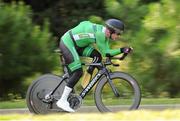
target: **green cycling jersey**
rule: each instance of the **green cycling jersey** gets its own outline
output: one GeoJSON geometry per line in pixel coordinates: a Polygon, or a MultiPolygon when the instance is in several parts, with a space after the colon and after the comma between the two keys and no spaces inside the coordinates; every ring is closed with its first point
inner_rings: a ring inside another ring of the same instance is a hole
{"type": "MultiPolygon", "coordinates": [[[[79,24],[79,25],[75,27],[70,30],[72,33],[74,41],[75,39],[76,46],[81,47],[87,47],[93,44],[94,42],[97,47],[97,48],[103,56],[110,55],[110,56],[114,56],[120,54],[121,52],[119,48],[117,49],[110,49],[109,44],[109,40],[105,35],[105,27],[101,25],[92,23],[93,22],[88,21],[84,21],[79,24]]],[[[62,39],[65,44],[66,45],[67,45],[70,50],[72,45],[73,47],[74,45],[70,36],[69,31],[63,35],[61,39],[62,39]],[[69,41],[70,40],[72,41],[69,41]]],[[[92,50],[90,49],[89,49],[90,52],[92,50]]],[[[86,50],[88,51],[88,49],[86,50]]]]}

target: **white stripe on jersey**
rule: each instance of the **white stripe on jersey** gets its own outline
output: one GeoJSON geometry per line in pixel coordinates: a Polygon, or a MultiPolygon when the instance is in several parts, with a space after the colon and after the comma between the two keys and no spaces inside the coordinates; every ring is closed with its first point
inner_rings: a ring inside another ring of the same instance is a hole
{"type": "Polygon", "coordinates": [[[75,41],[78,40],[83,39],[90,38],[94,39],[95,37],[96,36],[92,33],[79,33],[81,34],[77,34],[73,35],[73,37],[75,41]]]}

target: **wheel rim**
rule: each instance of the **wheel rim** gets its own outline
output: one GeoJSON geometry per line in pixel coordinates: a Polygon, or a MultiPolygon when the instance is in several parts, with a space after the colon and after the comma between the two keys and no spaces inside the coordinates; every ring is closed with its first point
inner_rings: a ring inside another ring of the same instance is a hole
{"type": "MultiPolygon", "coordinates": [[[[97,107],[100,112],[112,112],[124,110],[124,108],[122,105],[123,108],[121,108],[119,107],[120,103],[119,105],[115,105],[113,106],[117,109],[112,109],[111,110],[112,103],[110,106],[109,102],[107,105],[108,100],[106,103],[105,101],[109,99],[113,100],[111,99],[113,98],[107,97],[106,98],[106,94],[111,93],[112,95],[112,89],[107,93],[103,92],[105,89],[105,85],[107,84],[109,85],[108,81],[107,83],[107,79],[104,75],[99,81],[98,85],[96,87],[95,94],[94,92],[95,102],[97,107]]],[[[111,78],[112,82],[114,82],[113,85],[119,87],[118,83],[117,85],[114,84],[116,81],[113,80],[118,79],[120,79],[126,82],[125,85],[126,83],[131,86],[134,92],[134,98],[131,100],[134,100],[132,104],[132,106],[127,106],[130,108],[125,108],[126,111],[126,109],[129,110],[133,110],[138,108],[141,101],[141,92],[138,84],[136,80],[130,75],[126,73],[120,72],[113,72],[108,74],[110,74],[110,80],[111,78]]],[[[121,93],[123,91],[120,91],[120,94],[121,95],[124,93],[121,93]]],[[[126,95],[124,94],[127,97],[127,93],[126,95]]],[[[126,84],[125,87],[127,87],[126,84]]],[[[110,102],[113,103],[115,102],[110,102]]]]}

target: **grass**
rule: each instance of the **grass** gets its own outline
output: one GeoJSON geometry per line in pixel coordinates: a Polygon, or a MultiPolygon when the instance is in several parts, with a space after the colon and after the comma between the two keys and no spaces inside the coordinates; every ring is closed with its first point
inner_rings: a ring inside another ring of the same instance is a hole
{"type": "Polygon", "coordinates": [[[1,101],[0,104],[0,109],[5,109],[18,108],[26,108],[27,107],[26,104],[25,100],[23,99],[19,100],[7,101],[1,101]]]}
{"type": "MultiPolygon", "coordinates": [[[[141,105],[151,105],[162,104],[160,105],[165,104],[180,104],[180,98],[149,98],[151,99],[147,98],[143,98],[141,102],[141,105]]],[[[0,104],[0,109],[4,109],[19,108],[27,108],[25,100],[21,99],[23,100],[6,101],[1,101],[0,104]]],[[[92,100],[88,99],[84,99],[86,100],[83,100],[83,105],[95,105],[94,100],[90,99],[92,100]]]]}
{"type": "Polygon", "coordinates": [[[19,114],[1,115],[0,113],[0,121],[45,121],[43,120],[52,121],[92,121],[132,121],[179,121],[180,119],[180,110],[169,110],[159,111],[141,110],[137,110],[135,111],[126,111],[115,113],[104,113],[106,114],[98,113],[76,113],[72,114],[68,113],[64,114],[59,113],[59,114],[40,115],[24,114],[19,114]]]}
{"type": "Polygon", "coordinates": [[[144,98],[141,100],[141,104],[144,105],[149,105],[147,104],[152,105],[155,104],[153,105],[160,104],[180,104],[180,98],[144,98]]]}
{"type": "MultiPolygon", "coordinates": [[[[141,103],[141,105],[159,105],[162,104],[160,105],[167,104],[180,104],[180,98],[142,98],[141,103]]],[[[94,105],[94,100],[84,100],[83,103],[85,105],[94,105]]],[[[109,100],[109,104],[113,103],[111,102],[113,101],[109,100]]],[[[124,104],[126,104],[125,102],[124,104]]]]}

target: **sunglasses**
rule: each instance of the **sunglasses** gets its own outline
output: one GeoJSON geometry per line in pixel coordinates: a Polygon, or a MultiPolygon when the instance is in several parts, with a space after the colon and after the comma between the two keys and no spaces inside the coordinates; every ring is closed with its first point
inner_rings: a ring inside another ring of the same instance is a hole
{"type": "Polygon", "coordinates": [[[122,34],[120,33],[114,33],[117,34],[118,36],[122,34]]]}
{"type": "Polygon", "coordinates": [[[112,32],[118,35],[122,35],[123,31],[117,31],[119,32],[116,31],[112,32]]]}

